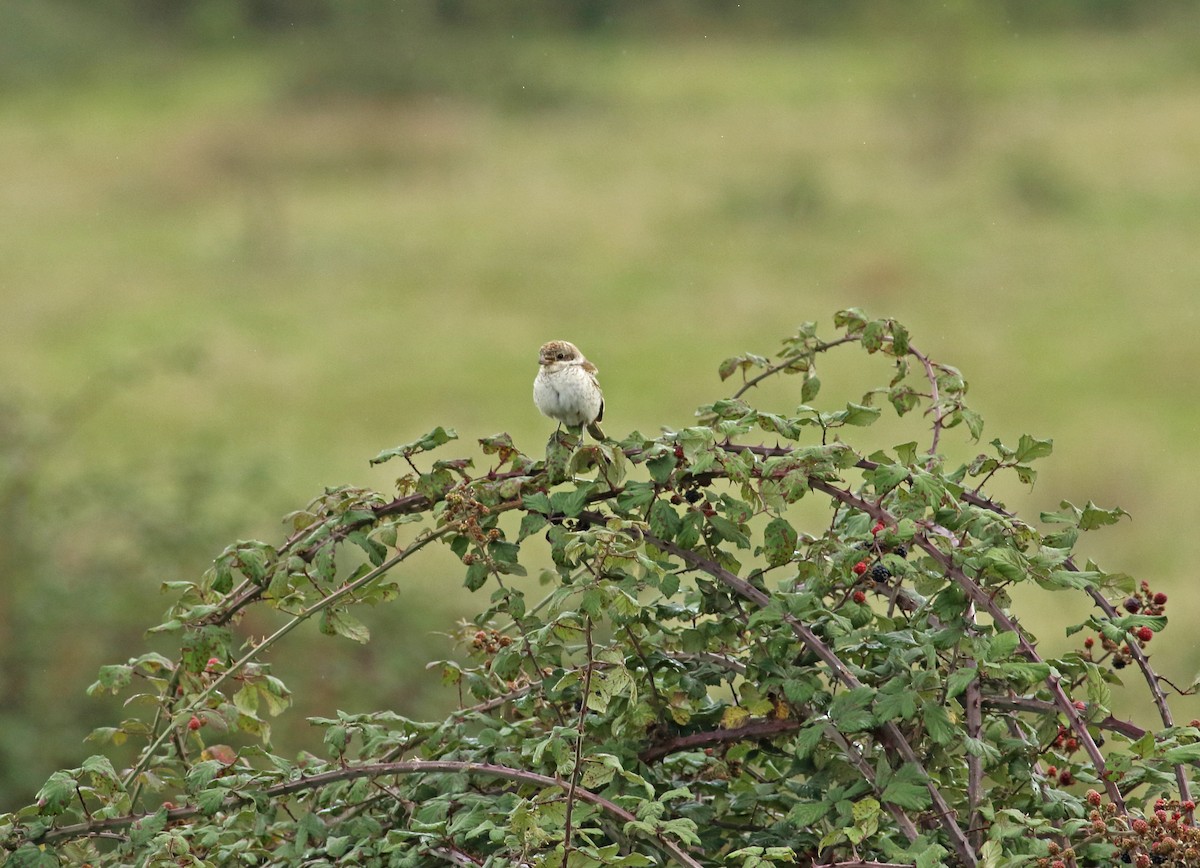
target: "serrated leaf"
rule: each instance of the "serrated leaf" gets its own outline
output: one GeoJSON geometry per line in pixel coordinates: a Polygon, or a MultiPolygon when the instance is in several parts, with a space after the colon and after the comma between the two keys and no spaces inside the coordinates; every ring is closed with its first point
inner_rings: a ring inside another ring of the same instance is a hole
{"type": "Polygon", "coordinates": [[[950,718],[945,706],[936,702],[928,702],[923,707],[923,718],[927,732],[936,743],[943,745],[950,743],[955,739],[956,729],[950,718]]]}
{"type": "Polygon", "coordinates": [[[887,782],[881,795],[882,800],[910,810],[920,810],[929,807],[932,802],[931,796],[919,769],[911,764],[906,764],[897,769],[887,782]]]}
{"type": "Polygon", "coordinates": [[[381,452],[368,463],[372,465],[380,464],[397,457],[408,457],[419,452],[432,450],[458,437],[454,429],[449,429],[439,426],[418,439],[381,452]]]}
{"type": "Polygon", "coordinates": [[[795,555],[798,538],[798,534],[791,524],[782,518],[778,517],[769,522],[764,530],[763,541],[763,551],[769,564],[773,567],[781,566],[791,561],[795,555]]]}
{"type": "Polygon", "coordinates": [[[649,511],[648,520],[651,532],[660,539],[669,542],[674,540],[682,525],[680,516],[668,501],[659,498],[652,505],[649,511]]]}
{"type": "Polygon", "coordinates": [[[64,771],[59,771],[52,774],[35,796],[38,807],[43,815],[57,815],[64,811],[76,794],[76,782],[70,773],[64,771]]]}
{"type": "Polygon", "coordinates": [[[329,635],[339,635],[365,645],[370,640],[370,633],[368,627],[344,609],[334,608],[328,608],[323,611],[319,626],[320,632],[329,635]]]}
{"type": "Polygon", "coordinates": [[[858,732],[871,728],[876,722],[869,708],[876,696],[876,692],[873,688],[864,686],[842,692],[835,697],[829,708],[829,716],[839,731],[849,733],[858,732]]]}
{"type": "Polygon", "coordinates": [[[986,654],[986,660],[993,662],[1001,661],[1011,656],[1020,643],[1020,638],[1016,632],[1008,631],[992,636],[986,654]]]}
{"type": "Polygon", "coordinates": [[[972,667],[961,667],[951,672],[947,680],[947,687],[946,694],[948,699],[956,697],[964,691],[978,676],[978,671],[972,667]]]}

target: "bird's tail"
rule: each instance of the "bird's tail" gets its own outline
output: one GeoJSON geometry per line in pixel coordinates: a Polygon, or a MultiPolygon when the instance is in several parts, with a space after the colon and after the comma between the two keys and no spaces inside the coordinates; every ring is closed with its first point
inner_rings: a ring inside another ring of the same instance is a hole
{"type": "Polygon", "coordinates": [[[587,425],[587,431],[596,441],[604,441],[608,439],[597,422],[593,421],[587,425]]]}

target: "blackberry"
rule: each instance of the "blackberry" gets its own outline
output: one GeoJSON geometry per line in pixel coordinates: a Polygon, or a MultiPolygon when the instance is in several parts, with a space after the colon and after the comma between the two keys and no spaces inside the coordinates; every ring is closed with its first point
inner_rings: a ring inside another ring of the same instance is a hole
{"type": "Polygon", "coordinates": [[[905,545],[901,544],[895,547],[893,551],[896,555],[903,559],[907,558],[908,549],[905,545]]]}
{"type": "Polygon", "coordinates": [[[695,504],[702,496],[698,490],[694,489],[689,489],[683,495],[685,500],[690,504],[695,504]]]}
{"type": "Polygon", "coordinates": [[[871,568],[870,575],[875,582],[881,584],[886,583],[892,574],[886,566],[878,562],[871,568]]]}
{"type": "Polygon", "coordinates": [[[1123,669],[1127,665],[1125,660],[1119,657],[1115,657],[1112,662],[1113,669],[1123,669]]]}

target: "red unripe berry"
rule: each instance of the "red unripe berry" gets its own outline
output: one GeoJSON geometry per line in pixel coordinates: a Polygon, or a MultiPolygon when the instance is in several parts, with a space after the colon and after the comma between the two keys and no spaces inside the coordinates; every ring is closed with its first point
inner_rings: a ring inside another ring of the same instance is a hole
{"type": "Polygon", "coordinates": [[[1155,811],[1155,816],[1161,823],[1165,823],[1167,820],[1167,814],[1165,810],[1160,809],[1155,811]]]}
{"type": "Polygon", "coordinates": [[[1165,809],[1167,803],[1165,799],[1160,798],[1155,801],[1154,806],[1155,810],[1157,811],[1165,809]]]}
{"type": "Polygon", "coordinates": [[[1196,806],[1194,801],[1189,799],[1183,802],[1181,806],[1185,811],[1194,811],[1196,806]]]}
{"type": "Polygon", "coordinates": [[[1151,868],[1152,864],[1152,861],[1149,855],[1144,853],[1139,853],[1135,859],[1135,868],[1151,868]]]}
{"type": "Polygon", "coordinates": [[[1084,641],[1084,647],[1088,649],[1092,648],[1094,645],[1094,638],[1088,636],[1084,641]]]}
{"type": "Polygon", "coordinates": [[[1093,806],[1100,806],[1102,799],[1101,794],[1097,791],[1093,789],[1089,789],[1086,794],[1086,798],[1088,803],[1093,806]]]}
{"type": "Polygon", "coordinates": [[[1085,702],[1081,700],[1076,700],[1073,704],[1076,709],[1080,711],[1086,710],[1087,706],[1085,702]]]}
{"type": "Polygon", "coordinates": [[[198,717],[192,716],[188,722],[187,726],[189,730],[194,731],[200,729],[203,723],[198,717]]]}
{"type": "Polygon", "coordinates": [[[1051,864],[1051,868],[1066,868],[1066,863],[1062,859],[1058,860],[1054,860],[1051,864]]]}
{"type": "Polygon", "coordinates": [[[1153,602],[1157,605],[1161,606],[1167,602],[1168,598],[1167,594],[1162,592],[1156,592],[1153,597],[1153,602]]]}
{"type": "Polygon", "coordinates": [[[1075,738],[1071,738],[1066,740],[1065,745],[1066,749],[1070,752],[1075,752],[1078,748],[1078,743],[1075,738]]]}
{"type": "Polygon", "coordinates": [[[1147,626],[1143,626],[1137,629],[1137,638],[1143,642],[1149,642],[1153,636],[1153,632],[1151,628],[1147,626]]]}
{"type": "Polygon", "coordinates": [[[1148,824],[1143,818],[1138,818],[1133,821],[1132,826],[1133,831],[1143,835],[1148,829],[1148,824]]]}
{"type": "Polygon", "coordinates": [[[1064,786],[1068,786],[1072,784],[1074,779],[1072,774],[1069,769],[1064,769],[1059,772],[1058,779],[1060,784],[1064,786]]]}
{"type": "Polygon", "coordinates": [[[1058,771],[1056,766],[1051,765],[1047,767],[1046,772],[1047,776],[1051,777],[1055,777],[1058,771]]]}
{"type": "Polygon", "coordinates": [[[860,561],[853,566],[853,572],[857,575],[863,575],[867,571],[868,567],[868,563],[865,561],[860,561]]]}
{"type": "Polygon", "coordinates": [[[885,525],[883,521],[879,521],[872,527],[871,532],[873,535],[877,535],[885,529],[885,525]]]}
{"type": "Polygon", "coordinates": [[[853,601],[857,604],[863,604],[866,600],[866,596],[864,592],[860,590],[858,590],[853,593],[852,597],[853,601]]]}

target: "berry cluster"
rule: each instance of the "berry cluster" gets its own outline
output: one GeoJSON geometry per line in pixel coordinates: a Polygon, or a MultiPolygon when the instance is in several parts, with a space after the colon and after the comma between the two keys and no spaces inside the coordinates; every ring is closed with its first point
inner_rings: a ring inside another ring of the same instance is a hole
{"type": "Polygon", "coordinates": [[[506,647],[512,643],[512,637],[490,628],[477,630],[474,634],[471,642],[472,648],[478,652],[488,655],[493,655],[498,652],[500,648],[506,647]]]}
{"type": "MultiPolygon", "coordinates": [[[[1200,830],[1189,821],[1195,808],[1195,802],[1159,799],[1155,803],[1153,813],[1144,818],[1119,816],[1115,804],[1105,803],[1101,794],[1092,788],[1086,792],[1089,826],[1085,827],[1091,841],[1101,840],[1109,842],[1117,848],[1116,864],[1131,865],[1141,868],[1164,866],[1171,868],[1193,868],[1200,865],[1200,830]]],[[[1033,864],[1039,868],[1064,868],[1077,857],[1073,848],[1064,849],[1056,840],[1048,843],[1048,856],[1040,858],[1033,864]]]]}
{"type": "MultiPolygon", "coordinates": [[[[1132,643],[1136,641],[1140,648],[1144,649],[1154,636],[1154,631],[1148,626],[1144,625],[1130,631],[1130,639],[1123,644],[1102,635],[1099,640],[1106,657],[1111,656],[1111,666],[1117,670],[1125,668],[1133,659],[1132,643]]],[[[1150,616],[1159,616],[1163,615],[1168,598],[1164,592],[1152,592],[1148,582],[1142,581],[1139,589],[1123,601],[1122,608],[1130,614],[1142,614],[1150,616]]],[[[1093,650],[1097,640],[1093,637],[1087,637],[1084,642],[1084,657],[1089,661],[1093,660],[1093,650]]]]}
{"type": "MultiPolygon", "coordinates": [[[[1193,825],[1189,820],[1195,809],[1195,803],[1190,800],[1185,801],[1158,799],[1155,803],[1153,813],[1144,818],[1136,818],[1129,821],[1128,828],[1112,836],[1110,841],[1118,847],[1120,863],[1133,865],[1137,868],[1149,868],[1154,865],[1173,866],[1200,866],[1200,829],[1193,825]]],[[[1089,816],[1095,828],[1102,821],[1098,810],[1093,810],[1089,816]]],[[[1100,802],[1098,794],[1094,802],[1089,790],[1089,802],[1095,807],[1100,802]]]]}
{"type": "MultiPolygon", "coordinates": [[[[858,548],[870,552],[876,556],[874,563],[869,559],[863,559],[856,562],[852,568],[852,572],[859,578],[869,574],[870,579],[879,585],[886,584],[893,575],[886,565],[877,559],[880,555],[888,553],[894,554],[902,558],[907,558],[908,548],[902,544],[888,547],[882,544],[878,538],[880,533],[885,530],[886,525],[880,520],[871,529],[873,541],[860,543],[858,548]]],[[[855,591],[855,602],[859,602],[858,597],[861,592],[855,591]]]]}

